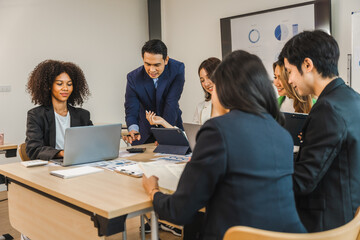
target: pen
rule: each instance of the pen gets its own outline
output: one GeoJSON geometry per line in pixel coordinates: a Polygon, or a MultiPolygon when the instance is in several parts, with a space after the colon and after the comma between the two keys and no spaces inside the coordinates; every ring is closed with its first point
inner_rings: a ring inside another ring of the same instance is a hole
{"type": "MultiPolygon", "coordinates": [[[[137,135],[141,134],[139,133],[135,133],[134,136],[137,135]]],[[[132,135],[129,134],[126,136],[130,137],[132,135]]]]}

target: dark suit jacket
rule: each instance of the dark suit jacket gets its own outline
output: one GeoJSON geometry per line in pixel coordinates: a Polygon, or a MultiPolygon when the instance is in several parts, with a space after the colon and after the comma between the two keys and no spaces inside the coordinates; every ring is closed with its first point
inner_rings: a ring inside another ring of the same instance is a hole
{"type": "Polygon", "coordinates": [[[262,117],[232,109],[228,114],[208,120],[202,127],[197,135],[197,143],[194,150],[191,161],[187,164],[181,177],[176,192],[172,195],[167,195],[159,192],[154,195],[154,208],[160,219],[164,219],[176,224],[184,225],[190,223],[199,209],[206,206],[206,213],[203,239],[222,239],[225,232],[228,228],[237,225],[249,226],[262,229],[286,232],[304,232],[305,230],[296,212],[292,181],[293,165],[293,141],[288,132],[283,128],[267,113],[262,117]]]}
{"type": "MultiPolygon", "coordinates": [[[[28,111],[27,116],[26,145],[26,152],[30,159],[37,159],[48,160],[53,159],[60,150],[55,149],[56,141],[56,128],[54,110],[52,106],[38,106],[28,111]]],[[[68,105],[68,109],[70,113],[70,123],[71,127],[93,125],[90,119],[90,114],[87,110],[80,108],[76,108],[68,105]]]]}
{"type": "Polygon", "coordinates": [[[360,205],[360,95],[352,89],[344,84],[343,80],[339,78],[329,83],[320,95],[316,103],[313,107],[304,125],[303,132],[303,143],[295,162],[294,183],[294,188],[299,215],[306,228],[311,232],[322,231],[338,227],[350,221],[354,216],[356,210],[360,205]]]}
{"type": "Polygon", "coordinates": [[[178,102],[182,93],[185,79],[184,76],[184,64],[173,59],[169,59],[164,71],[160,76],[157,85],[157,89],[155,89],[153,79],[149,77],[145,70],[144,65],[127,74],[127,84],[125,98],[125,103],[126,123],[128,127],[134,124],[138,125],[142,140],[134,142],[134,145],[143,143],[148,139],[151,134],[150,129],[151,127],[149,123],[146,119],[145,110],[156,112],[157,116],[162,116],[170,124],[183,129],[181,115],[182,114],[178,102]]]}

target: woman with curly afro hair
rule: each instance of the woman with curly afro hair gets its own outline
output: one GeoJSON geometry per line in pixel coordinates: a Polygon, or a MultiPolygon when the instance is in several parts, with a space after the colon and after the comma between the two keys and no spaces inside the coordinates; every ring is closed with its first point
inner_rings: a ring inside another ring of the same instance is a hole
{"type": "Polygon", "coordinates": [[[90,114],[87,110],[80,108],[74,108],[75,105],[82,105],[90,94],[86,80],[83,72],[75,63],[51,60],[45,60],[35,67],[31,73],[27,85],[27,90],[31,95],[33,104],[41,105],[28,111],[27,118],[26,143],[26,152],[30,159],[38,159],[49,160],[55,158],[60,158],[64,156],[64,141],[65,129],[71,127],[92,125],[90,118],[90,114]]]}

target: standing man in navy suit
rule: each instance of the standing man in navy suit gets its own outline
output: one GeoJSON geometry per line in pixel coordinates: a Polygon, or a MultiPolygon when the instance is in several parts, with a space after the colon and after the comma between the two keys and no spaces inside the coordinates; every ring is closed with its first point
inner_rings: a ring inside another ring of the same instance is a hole
{"type": "Polygon", "coordinates": [[[161,116],[170,124],[178,127],[182,129],[181,111],[178,102],[182,94],[185,79],[184,74],[185,67],[183,63],[169,58],[167,54],[167,46],[160,40],[155,39],[146,42],[142,49],[142,57],[145,64],[134,70],[127,75],[127,84],[125,98],[125,117],[129,132],[129,136],[125,136],[124,140],[134,145],[154,142],[155,139],[150,130],[151,126],[146,119],[145,111],[154,111],[156,115],[161,116]]]}

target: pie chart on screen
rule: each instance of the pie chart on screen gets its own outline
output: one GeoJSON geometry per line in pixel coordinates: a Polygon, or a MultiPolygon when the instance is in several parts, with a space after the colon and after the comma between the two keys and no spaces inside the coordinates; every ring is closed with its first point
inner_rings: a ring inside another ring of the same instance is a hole
{"type": "Polygon", "coordinates": [[[253,43],[257,43],[259,41],[260,37],[260,32],[256,29],[252,29],[249,33],[248,37],[250,42],[253,43]]]}
{"type": "Polygon", "coordinates": [[[277,40],[281,41],[285,40],[288,36],[289,35],[289,31],[286,25],[282,24],[279,24],[275,29],[274,33],[277,40]]]}

